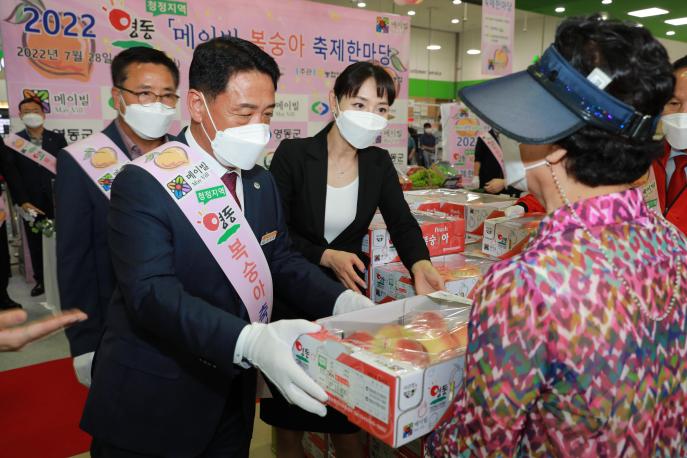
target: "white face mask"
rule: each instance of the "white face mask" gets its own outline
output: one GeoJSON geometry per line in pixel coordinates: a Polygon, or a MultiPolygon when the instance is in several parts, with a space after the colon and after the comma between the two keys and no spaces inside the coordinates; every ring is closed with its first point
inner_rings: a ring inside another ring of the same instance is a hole
{"type": "Polygon", "coordinates": [[[663,130],[665,133],[666,139],[674,150],[683,150],[687,149],[687,113],[676,113],[663,116],[662,118],[663,130]]]}
{"type": "MultiPolygon", "coordinates": [[[[176,112],[176,108],[169,107],[159,102],[148,105],[134,104],[126,105],[126,113],[120,113],[127,124],[139,137],[145,140],[151,140],[158,139],[165,136],[176,112]]],[[[120,101],[124,104],[123,96],[120,101]]]]}
{"type": "Polygon", "coordinates": [[[336,102],[339,115],[335,117],[336,124],[343,138],[350,144],[357,149],[363,149],[373,145],[380,134],[388,125],[388,120],[381,116],[370,112],[353,110],[346,110],[342,112],[339,107],[338,100],[336,102]]]}
{"type": "Polygon", "coordinates": [[[222,131],[218,130],[211,115],[203,94],[201,93],[205,107],[211,122],[216,131],[215,138],[211,139],[201,122],[201,127],[210,141],[216,159],[225,167],[237,167],[243,170],[251,170],[255,165],[270,139],[270,132],[269,125],[265,124],[248,124],[240,127],[228,128],[222,131]]]}
{"type": "Polygon", "coordinates": [[[22,122],[29,128],[36,128],[42,126],[44,122],[44,118],[40,115],[36,113],[28,113],[21,117],[22,122]]]}
{"type": "Polygon", "coordinates": [[[502,134],[499,139],[503,153],[504,165],[505,169],[504,171],[506,186],[511,186],[518,190],[525,192],[528,191],[528,187],[526,175],[527,171],[547,164],[547,160],[542,160],[529,164],[525,166],[521,158],[519,148],[519,143],[512,139],[502,134]]]}
{"type": "Polygon", "coordinates": [[[431,128],[428,128],[424,129],[424,131],[426,134],[430,134],[432,133],[432,129],[431,128]]]}

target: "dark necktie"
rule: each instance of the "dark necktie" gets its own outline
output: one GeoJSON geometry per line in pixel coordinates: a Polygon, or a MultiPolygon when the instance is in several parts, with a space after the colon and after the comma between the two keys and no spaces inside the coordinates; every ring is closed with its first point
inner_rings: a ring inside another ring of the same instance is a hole
{"type": "Polygon", "coordinates": [[[687,186],[687,179],[685,175],[685,169],[687,166],[687,155],[684,154],[674,157],[675,166],[675,170],[671,177],[668,187],[667,196],[667,202],[669,206],[679,195],[681,191],[687,186]]]}
{"type": "Polygon", "coordinates": [[[241,209],[241,204],[236,192],[237,174],[232,172],[227,172],[220,178],[236,201],[241,209]]]}

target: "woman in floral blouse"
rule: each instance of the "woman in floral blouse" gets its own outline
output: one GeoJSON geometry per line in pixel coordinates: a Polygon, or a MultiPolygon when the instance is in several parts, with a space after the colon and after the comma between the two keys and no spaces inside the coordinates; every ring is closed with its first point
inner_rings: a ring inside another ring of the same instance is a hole
{"type": "Polygon", "coordinates": [[[525,253],[493,266],[481,285],[471,314],[464,383],[449,411],[450,416],[429,439],[429,452],[434,456],[555,456],[592,457],[651,456],[674,457],[687,455],[687,240],[675,227],[646,207],[641,190],[630,185],[645,176],[653,159],[661,155],[661,145],[652,140],[658,116],[671,95],[673,80],[666,51],[645,29],[617,22],[600,20],[599,16],[566,20],[558,29],[555,42],[531,69],[460,91],[463,101],[483,119],[521,144],[519,157],[504,157],[508,182],[533,193],[549,212],[525,253]]]}

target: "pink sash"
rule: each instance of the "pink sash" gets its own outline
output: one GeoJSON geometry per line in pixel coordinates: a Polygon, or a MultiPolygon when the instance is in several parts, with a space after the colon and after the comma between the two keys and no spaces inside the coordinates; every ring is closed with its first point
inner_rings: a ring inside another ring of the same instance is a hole
{"type": "Polygon", "coordinates": [[[502,150],[500,146],[494,137],[489,132],[483,131],[479,135],[491,152],[499,164],[505,177],[505,169],[502,150]]]}
{"type": "Polygon", "coordinates": [[[23,138],[11,132],[6,139],[6,145],[25,157],[37,163],[53,174],[56,174],[56,158],[42,149],[42,148],[23,138]]]}
{"type": "Polygon", "coordinates": [[[169,193],[171,198],[179,207],[211,253],[247,308],[251,321],[267,323],[271,316],[273,297],[273,288],[270,269],[261,247],[250,226],[236,201],[218,176],[212,172],[206,161],[206,152],[196,151],[180,142],[169,142],[130,163],[142,168],[152,175],[169,193]]]}
{"type": "Polygon", "coordinates": [[[96,133],[83,140],[74,143],[65,148],[65,149],[81,167],[91,180],[105,196],[109,200],[111,186],[114,179],[123,166],[130,161],[127,157],[111,139],[102,133],[96,133]]]}

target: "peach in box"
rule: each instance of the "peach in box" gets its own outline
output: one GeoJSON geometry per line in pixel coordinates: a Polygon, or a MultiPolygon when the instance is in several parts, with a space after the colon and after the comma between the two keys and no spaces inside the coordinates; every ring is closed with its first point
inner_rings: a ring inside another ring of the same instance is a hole
{"type": "Polygon", "coordinates": [[[381,354],[390,353],[394,350],[396,341],[401,338],[405,337],[403,328],[397,324],[388,324],[383,326],[376,332],[371,351],[381,354]]]}
{"type": "Polygon", "coordinates": [[[407,338],[402,338],[395,341],[395,348],[392,354],[392,358],[398,360],[405,361],[418,366],[423,367],[430,363],[430,357],[422,344],[416,340],[407,338]]]}
{"type": "Polygon", "coordinates": [[[364,349],[369,350],[372,346],[374,340],[374,336],[366,332],[362,331],[358,331],[351,334],[343,340],[344,342],[348,342],[358,346],[364,349]]]}

